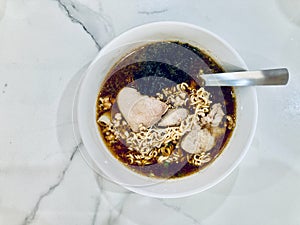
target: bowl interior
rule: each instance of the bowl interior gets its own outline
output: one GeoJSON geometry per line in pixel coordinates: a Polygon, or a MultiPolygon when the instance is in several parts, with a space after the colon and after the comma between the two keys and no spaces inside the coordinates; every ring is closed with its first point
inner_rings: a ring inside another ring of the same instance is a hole
{"type": "Polygon", "coordinates": [[[95,107],[96,99],[100,87],[106,75],[115,62],[127,53],[136,48],[152,41],[175,40],[188,43],[203,50],[207,53],[227,71],[233,71],[247,68],[240,56],[224,41],[210,32],[201,28],[189,24],[174,22],[158,22],[144,25],[130,30],[120,35],[103,48],[99,54],[89,67],[80,88],[78,103],[78,123],[81,136],[87,153],[101,173],[113,181],[116,182],[133,191],[144,195],[156,197],[180,197],[190,195],[205,190],[214,185],[226,177],[239,163],[246,153],[253,137],[255,129],[257,116],[257,106],[256,93],[254,87],[235,88],[237,104],[237,124],[229,142],[220,156],[210,165],[205,169],[195,174],[184,178],[172,180],[164,180],[149,178],[133,172],[115,159],[106,147],[99,135],[96,123],[95,107]]]}

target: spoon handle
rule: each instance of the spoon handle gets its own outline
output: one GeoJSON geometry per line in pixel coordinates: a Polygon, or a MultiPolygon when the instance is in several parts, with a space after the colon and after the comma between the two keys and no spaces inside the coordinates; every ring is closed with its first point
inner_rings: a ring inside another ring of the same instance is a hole
{"type": "Polygon", "coordinates": [[[288,81],[289,77],[289,71],[285,68],[280,68],[276,69],[272,69],[256,71],[229,72],[224,73],[208,74],[204,74],[199,77],[204,80],[204,85],[207,86],[245,86],[268,85],[286,85],[288,81]]]}

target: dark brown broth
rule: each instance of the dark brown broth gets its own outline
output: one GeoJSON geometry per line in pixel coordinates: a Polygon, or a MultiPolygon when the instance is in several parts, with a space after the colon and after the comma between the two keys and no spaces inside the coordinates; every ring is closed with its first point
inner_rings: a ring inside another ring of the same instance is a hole
{"type": "MultiPolygon", "coordinates": [[[[186,43],[176,42],[154,42],[137,49],[131,54],[124,57],[118,62],[113,67],[108,74],[104,83],[99,93],[99,97],[109,96],[114,103],[119,91],[126,86],[131,86],[137,89],[141,93],[146,95],[153,96],[164,88],[185,82],[194,87],[199,88],[202,82],[196,77],[201,69],[203,73],[212,73],[223,72],[223,69],[210,57],[200,50],[186,43]]],[[[128,151],[127,147],[120,141],[112,145],[107,144],[108,148],[115,157],[131,169],[146,176],[153,176],[157,178],[177,178],[186,176],[194,173],[202,169],[211,163],[223,150],[231,136],[232,130],[226,129],[225,134],[216,140],[216,144],[212,150],[210,150],[212,160],[208,163],[198,166],[190,165],[187,160],[177,163],[156,163],[151,165],[143,166],[131,165],[125,155],[128,151]]],[[[214,103],[221,103],[223,111],[228,115],[235,119],[236,108],[234,99],[232,96],[233,88],[229,87],[204,87],[211,95],[210,99],[214,103]]],[[[117,104],[114,104],[112,111],[119,112],[117,104]]],[[[97,114],[97,118],[105,113],[98,109],[97,114]]],[[[101,126],[99,126],[99,130],[105,143],[101,126]]],[[[183,152],[184,156],[190,153],[183,152]]]]}

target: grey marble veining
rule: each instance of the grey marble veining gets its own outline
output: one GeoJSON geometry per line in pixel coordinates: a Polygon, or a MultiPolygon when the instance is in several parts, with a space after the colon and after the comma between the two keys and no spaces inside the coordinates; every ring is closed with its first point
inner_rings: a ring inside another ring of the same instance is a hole
{"type": "Polygon", "coordinates": [[[70,19],[73,23],[78,23],[83,29],[92,39],[94,41],[97,48],[99,50],[109,41],[114,37],[114,33],[113,28],[106,17],[104,16],[103,11],[97,12],[80,3],[75,0],[56,0],[61,8],[66,14],[70,19]]]}
{"type": "Polygon", "coordinates": [[[43,199],[52,194],[55,190],[61,183],[64,179],[65,175],[71,164],[73,160],[75,154],[78,153],[79,149],[79,148],[82,143],[78,144],[80,145],[75,146],[69,159],[65,167],[60,174],[59,173],[58,180],[52,185],[51,185],[47,191],[41,195],[39,197],[34,207],[30,213],[26,216],[22,225],[26,225],[31,224],[35,217],[39,209],[40,205],[43,200],[43,199]]]}

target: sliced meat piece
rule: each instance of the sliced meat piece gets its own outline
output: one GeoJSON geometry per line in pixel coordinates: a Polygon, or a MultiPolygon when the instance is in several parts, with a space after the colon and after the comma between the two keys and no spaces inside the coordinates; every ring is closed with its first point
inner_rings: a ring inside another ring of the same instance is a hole
{"type": "Polygon", "coordinates": [[[198,125],[194,125],[192,129],[187,135],[182,138],[181,145],[182,149],[189,153],[193,154],[202,152],[203,151],[208,151],[212,149],[214,147],[215,143],[215,137],[210,133],[208,129],[203,129],[198,125]]]}
{"type": "Polygon", "coordinates": [[[141,95],[137,90],[133,88],[125,87],[119,93],[117,97],[117,103],[120,111],[131,128],[134,132],[138,131],[141,124],[147,128],[153,125],[159,121],[164,113],[167,111],[168,107],[165,103],[158,100],[152,97],[141,95]]]}
{"type": "Polygon", "coordinates": [[[158,124],[158,126],[165,127],[180,125],[181,121],[182,121],[188,116],[189,112],[187,109],[183,108],[179,108],[177,109],[172,109],[167,112],[158,124]]]}
{"type": "Polygon", "coordinates": [[[225,114],[222,109],[222,107],[220,103],[218,103],[213,105],[212,104],[211,111],[205,117],[201,118],[201,123],[202,125],[206,125],[207,124],[213,126],[211,127],[215,127],[219,126],[225,114]]]}

